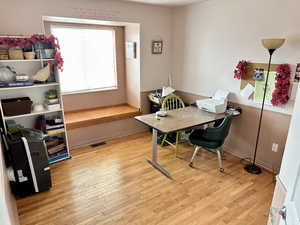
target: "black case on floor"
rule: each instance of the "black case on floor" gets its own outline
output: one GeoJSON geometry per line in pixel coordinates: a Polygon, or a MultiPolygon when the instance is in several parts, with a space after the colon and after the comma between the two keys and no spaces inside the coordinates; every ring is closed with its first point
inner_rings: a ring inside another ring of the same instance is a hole
{"type": "Polygon", "coordinates": [[[8,150],[10,157],[13,170],[14,171],[15,181],[11,181],[11,186],[14,194],[19,197],[23,197],[39,192],[47,190],[52,187],[51,178],[50,167],[49,167],[47,150],[43,139],[43,135],[40,131],[32,129],[22,129],[22,131],[18,133],[13,135],[9,135],[7,139],[9,148],[8,150]]]}

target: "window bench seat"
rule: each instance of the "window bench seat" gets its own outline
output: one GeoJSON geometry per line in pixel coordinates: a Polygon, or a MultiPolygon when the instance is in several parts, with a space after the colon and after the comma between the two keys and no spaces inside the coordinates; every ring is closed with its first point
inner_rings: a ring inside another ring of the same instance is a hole
{"type": "Polygon", "coordinates": [[[86,127],[102,123],[112,122],[113,121],[126,119],[136,117],[134,116],[141,115],[141,114],[140,110],[127,104],[123,104],[121,105],[117,105],[104,107],[94,108],[82,110],[65,112],[65,116],[66,128],[69,130],[79,128],[86,127]]]}

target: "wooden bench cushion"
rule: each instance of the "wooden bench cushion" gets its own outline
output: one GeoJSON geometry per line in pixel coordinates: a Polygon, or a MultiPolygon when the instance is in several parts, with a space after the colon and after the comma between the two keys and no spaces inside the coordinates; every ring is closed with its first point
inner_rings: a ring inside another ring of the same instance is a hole
{"type": "Polygon", "coordinates": [[[67,129],[73,129],[90,126],[98,124],[131,118],[141,114],[140,110],[127,104],[124,104],[120,105],[116,105],[112,106],[95,108],[82,110],[65,112],[65,116],[66,126],[67,129]]]}

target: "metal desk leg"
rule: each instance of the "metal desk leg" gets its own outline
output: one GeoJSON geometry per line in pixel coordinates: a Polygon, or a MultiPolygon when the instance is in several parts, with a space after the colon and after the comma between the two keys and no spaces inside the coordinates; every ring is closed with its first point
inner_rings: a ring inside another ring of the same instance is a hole
{"type": "Polygon", "coordinates": [[[162,173],[166,176],[170,178],[171,178],[171,174],[163,168],[161,167],[157,161],[157,130],[155,129],[151,129],[153,130],[152,133],[153,131],[152,138],[152,158],[151,160],[147,160],[151,165],[162,173]]]}

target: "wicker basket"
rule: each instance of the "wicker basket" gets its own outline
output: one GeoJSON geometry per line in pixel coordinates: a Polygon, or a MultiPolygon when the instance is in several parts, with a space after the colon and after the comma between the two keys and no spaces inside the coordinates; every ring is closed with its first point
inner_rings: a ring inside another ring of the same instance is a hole
{"type": "Polygon", "coordinates": [[[8,50],[6,49],[0,49],[0,60],[5,60],[9,59],[8,54],[8,50]]]}
{"type": "Polygon", "coordinates": [[[0,49],[0,55],[8,55],[8,50],[6,49],[0,49]]]}
{"type": "Polygon", "coordinates": [[[35,52],[24,52],[24,55],[25,59],[30,60],[35,59],[35,52]]]}
{"type": "Polygon", "coordinates": [[[9,49],[9,59],[14,60],[22,60],[24,59],[23,52],[21,49],[9,49]]]}
{"type": "Polygon", "coordinates": [[[9,58],[8,54],[6,55],[3,54],[2,56],[0,53],[0,60],[8,60],[9,58]]]}

